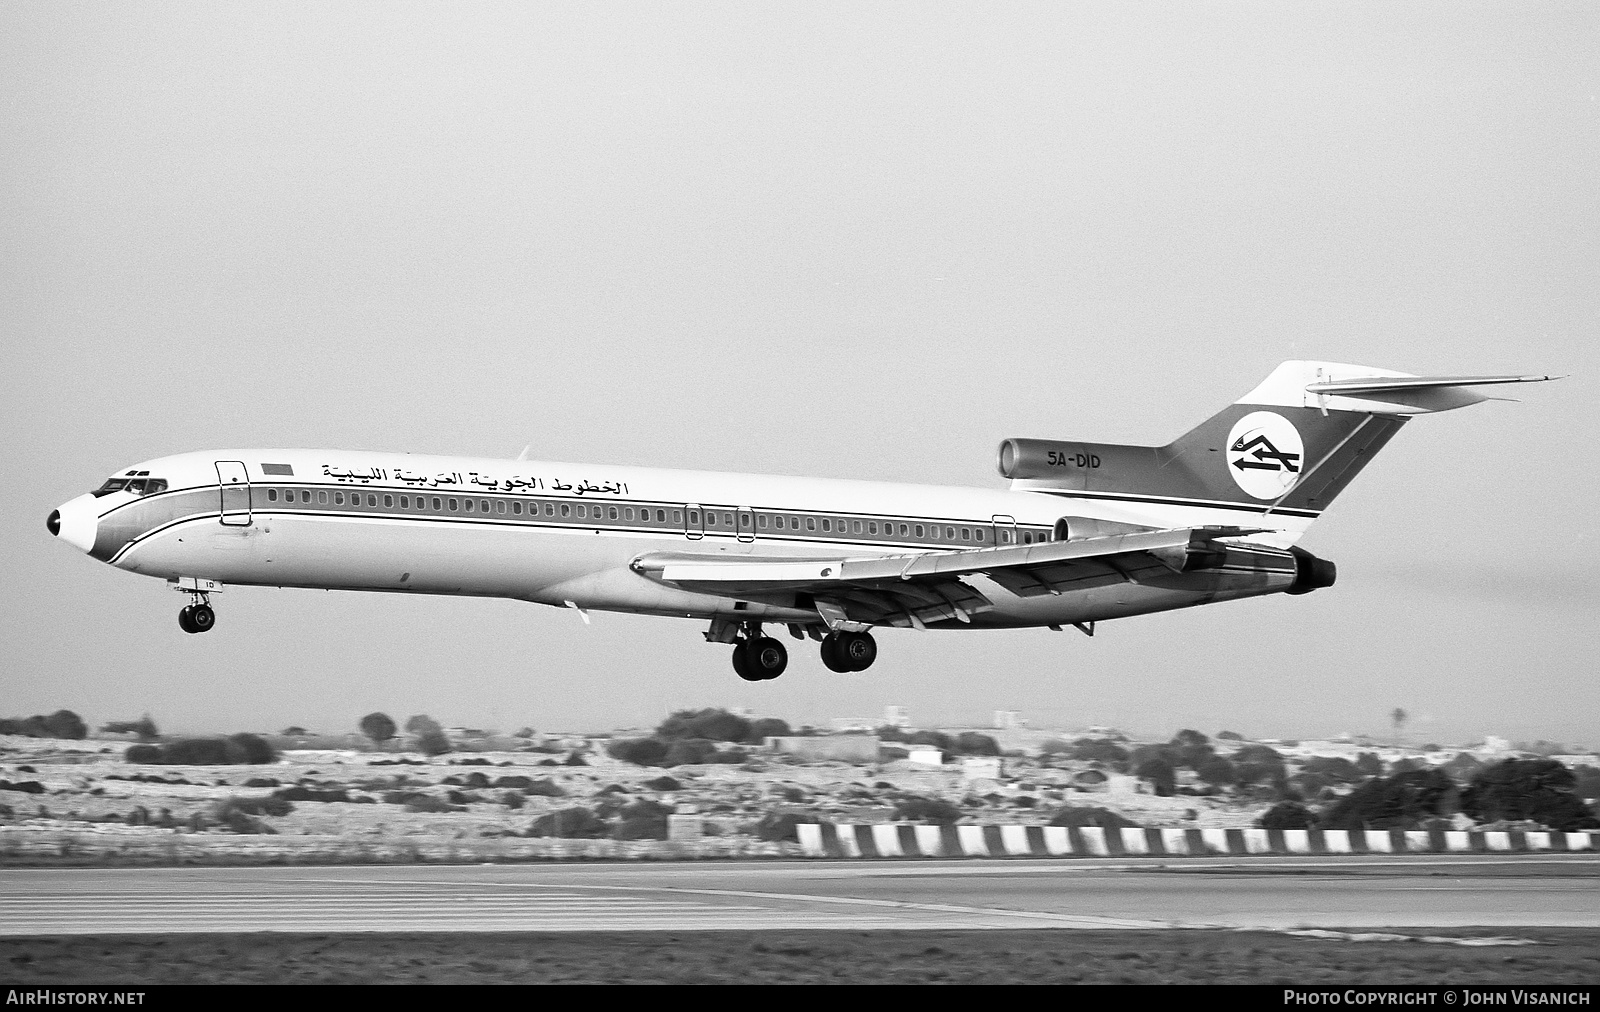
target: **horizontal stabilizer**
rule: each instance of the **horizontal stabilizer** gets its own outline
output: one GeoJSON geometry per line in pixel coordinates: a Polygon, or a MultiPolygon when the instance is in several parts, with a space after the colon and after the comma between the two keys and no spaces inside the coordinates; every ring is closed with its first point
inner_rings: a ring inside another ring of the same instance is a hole
{"type": "Polygon", "coordinates": [[[1324,398],[1331,396],[1352,397],[1391,404],[1418,412],[1435,412],[1468,406],[1491,398],[1468,388],[1483,386],[1540,382],[1563,378],[1549,375],[1462,376],[1440,377],[1410,376],[1372,376],[1318,381],[1306,385],[1306,391],[1324,398]]]}

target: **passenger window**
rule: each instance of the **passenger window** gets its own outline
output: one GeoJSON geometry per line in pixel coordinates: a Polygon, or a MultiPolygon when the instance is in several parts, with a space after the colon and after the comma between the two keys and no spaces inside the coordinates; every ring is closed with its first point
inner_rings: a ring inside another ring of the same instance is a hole
{"type": "Polygon", "coordinates": [[[963,527],[961,530],[961,539],[964,541],[970,540],[971,533],[970,528],[963,527]]]}
{"type": "Polygon", "coordinates": [[[433,510],[438,511],[442,509],[441,499],[435,496],[432,500],[432,506],[433,510]]]}
{"type": "Polygon", "coordinates": [[[876,522],[868,522],[868,533],[872,535],[877,535],[878,531],[878,526],[876,522]]]}
{"type": "Polygon", "coordinates": [[[740,514],[740,525],[744,527],[751,527],[751,516],[748,514],[740,514]]]}
{"type": "MultiPolygon", "coordinates": [[[[924,537],[924,529],[923,525],[915,525],[915,535],[918,539],[924,537]]],[[[904,525],[902,525],[902,530],[904,530],[904,525]]]]}
{"type": "Polygon", "coordinates": [[[474,503],[471,499],[466,499],[463,504],[464,508],[464,512],[472,512],[474,509],[474,503]]]}
{"type": "Polygon", "coordinates": [[[1021,536],[1023,544],[1032,544],[1032,535],[1024,531],[1021,536]]]}
{"type": "Polygon", "coordinates": [[[930,529],[930,538],[933,540],[938,540],[940,536],[940,529],[936,526],[932,526],[930,529]]]}
{"type": "Polygon", "coordinates": [[[768,528],[768,515],[763,514],[758,517],[758,526],[763,529],[768,528]]]}
{"type": "Polygon", "coordinates": [[[618,509],[614,506],[608,508],[608,518],[612,520],[618,519],[618,509]]]}
{"type": "Polygon", "coordinates": [[[985,539],[985,531],[981,528],[975,529],[975,540],[982,543],[985,539]]]}
{"type": "Polygon", "coordinates": [[[822,527],[823,531],[827,532],[831,530],[830,520],[826,518],[822,520],[822,527]]]}
{"type": "MultiPolygon", "coordinates": [[[[717,523],[717,514],[708,511],[706,517],[707,526],[715,526],[717,523]]],[[[691,514],[691,520],[693,519],[691,514]]]]}
{"type": "MultiPolygon", "coordinates": [[[[268,489],[268,497],[269,501],[276,502],[278,497],[276,489],[268,489]]],[[[133,483],[129,482],[129,490],[134,491],[132,488],[133,483]]],[[[140,483],[140,490],[142,490],[142,483],[140,483]]]]}
{"type": "Polygon", "coordinates": [[[570,516],[571,510],[570,504],[563,503],[560,507],[560,514],[562,517],[566,517],[570,516]]]}
{"type": "Polygon", "coordinates": [[[512,513],[515,515],[522,515],[522,504],[519,500],[512,503],[512,513]]]}
{"type": "Polygon", "coordinates": [[[318,492],[318,500],[319,504],[327,504],[328,500],[328,496],[327,491],[323,490],[318,492]]]}
{"type": "Polygon", "coordinates": [[[457,511],[458,507],[458,500],[452,497],[447,500],[448,508],[451,511],[457,511]]]}
{"type": "Polygon", "coordinates": [[[700,523],[699,512],[691,510],[688,514],[689,522],[692,525],[700,523]]]}
{"type": "Polygon", "coordinates": [[[480,500],[480,508],[481,512],[487,513],[491,512],[491,506],[489,500],[480,500]]]}
{"type": "Polygon", "coordinates": [[[344,505],[344,496],[342,492],[334,492],[334,501],[336,505],[344,505]]]}
{"type": "Polygon", "coordinates": [[[862,532],[862,521],[856,520],[852,522],[852,532],[858,534],[862,532]]]}
{"type": "Polygon", "coordinates": [[[734,524],[733,514],[729,513],[724,513],[723,517],[725,525],[732,527],[734,524]]]}
{"type": "Polygon", "coordinates": [[[682,511],[678,510],[674,510],[672,513],[672,523],[676,525],[682,522],[682,511]]]}
{"type": "Polygon", "coordinates": [[[899,532],[901,537],[905,537],[908,536],[908,525],[903,523],[899,525],[899,532]]]}
{"type": "Polygon", "coordinates": [[[656,522],[661,523],[666,523],[666,514],[664,510],[658,510],[656,512],[656,522]]]}
{"type": "Polygon", "coordinates": [[[367,503],[369,507],[376,507],[377,503],[376,494],[368,494],[367,499],[367,503]]]}
{"type": "Polygon", "coordinates": [[[555,504],[546,503],[545,508],[545,516],[554,516],[556,509],[555,504]]]}
{"type": "Polygon", "coordinates": [[[624,519],[631,522],[634,518],[634,509],[631,507],[624,507],[624,519]]]}
{"type": "Polygon", "coordinates": [[[391,508],[394,503],[393,496],[386,493],[383,498],[385,508],[391,508]]]}
{"type": "Polygon", "coordinates": [[[807,517],[806,522],[806,529],[809,531],[816,531],[816,519],[813,517],[807,517]]]}

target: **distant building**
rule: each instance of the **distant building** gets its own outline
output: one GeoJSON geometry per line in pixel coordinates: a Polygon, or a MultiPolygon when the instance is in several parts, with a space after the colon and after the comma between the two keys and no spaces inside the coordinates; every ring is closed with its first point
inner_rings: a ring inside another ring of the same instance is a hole
{"type": "Polygon", "coordinates": [[[842,718],[833,718],[830,723],[834,731],[872,731],[878,726],[877,722],[871,718],[859,717],[844,717],[842,718]]]}
{"type": "Polygon", "coordinates": [[[1021,716],[1019,711],[1011,710],[995,710],[994,714],[993,727],[997,729],[1020,729],[1027,727],[1027,720],[1021,716]]]}
{"type": "Polygon", "coordinates": [[[905,708],[897,705],[886,705],[883,724],[899,728],[909,727],[911,723],[909,716],[905,708]]]}

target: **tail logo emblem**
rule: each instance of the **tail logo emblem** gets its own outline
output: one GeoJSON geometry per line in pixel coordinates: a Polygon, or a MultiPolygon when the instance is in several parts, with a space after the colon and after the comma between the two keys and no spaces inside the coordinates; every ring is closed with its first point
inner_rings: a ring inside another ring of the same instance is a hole
{"type": "Polygon", "coordinates": [[[1299,432],[1289,420],[1273,412],[1260,411],[1248,414],[1235,423],[1228,436],[1226,458],[1228,472],[1238,486],[1254,499],[1277,500],[1291,489],[1302,473],[1304,448],[1299,432]]]}

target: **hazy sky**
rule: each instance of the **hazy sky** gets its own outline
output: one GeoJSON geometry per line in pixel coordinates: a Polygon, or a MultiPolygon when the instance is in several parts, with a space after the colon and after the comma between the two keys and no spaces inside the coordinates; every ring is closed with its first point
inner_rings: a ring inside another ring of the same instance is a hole
{"type": "Polygon", "coordinates": [[[167,730],[349,729],[371,709],[479,726],[587,729],[655,722],[674,707],[745,706],[798,723],[906,706],[917,722],[985,721],[994,708],[1019,709],[1035,723],[1293,736],[1386,730],[1393,707],[1409,710],[1416,740],[1464,741],[1487,733],[1600,742],[1600,543],[1596,537],[1600,369],[1600,9],[1593,4],[399,4],[6,4],[0,7],[0,454],[0,716],[73,708],[94,724],[149,713],[167,730]],[[181,596],[52,541],[43,524],[50,509],[138,459],[215,446],[331,446],[538,458],[1003,487],[993,450],[1008,435],[1163,443],[1242,394],[1285,358],[1318,358],[1428,373],[1566,372],[1572,378],[1410,424],[1303,541],[1340,566],[1336,588],[1107,623],[1093,640],[1069,632],[884,633],[871,671],[839,676],[799,644],[781,680],[747,685],[693,622],[560,611],[511,602],[235,588],[220,596],[216,631],[189,637],[175,623],[181,596]]]}

